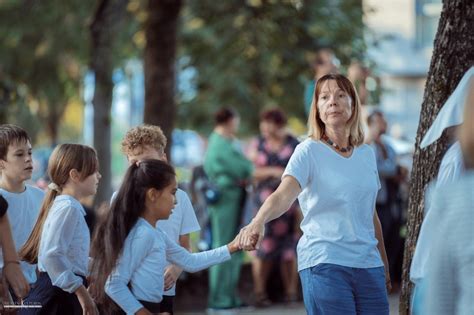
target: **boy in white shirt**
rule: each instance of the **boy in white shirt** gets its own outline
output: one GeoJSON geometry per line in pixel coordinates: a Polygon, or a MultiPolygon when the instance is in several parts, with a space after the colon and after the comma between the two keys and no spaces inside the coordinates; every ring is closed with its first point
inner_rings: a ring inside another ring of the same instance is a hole
{"type": "MultiPolygon", "coordinates": [[[[0,194],[5,198],[8,203],[9,207],[7,214],[11,227],[13,240],[17,251],[24,245],[30,234],[37,219],[38,215],[44,196],[44,192],[37,188],[24,183],[31,178],[33,169],[32,160],[32,149],[29,136],[25,130],[20,127],[9,124],[0,125],[0,170],[1,174],[0,183],[0,194]]],[[[30,285],[36,283],[36,265],[32,265],[22,261],[21,268],[26,279],[30,285]]],[[[3,254],[0,249],[0,268],[3,268],[3,254]]]]}
{"type": "MultiPolygon", "coordinates": [[[[167,157],[164,151],[167,143],[167,140],[160,127],[151,125],[142,125],[130,129],[125,135],[122,141],[121,146],[122,151],[126,156],[130,164],[146,159],[156,159],[166,161],[167,157]]],[[[176,193],[177,204],[168,220],[158,220],[156,227],[167,234],[170,239],[190,251],[190,233],[201,230],[200,229],[193,207],[189,198],[184,191],[178,189],[176,193]]],[[[160,306],[160,314],[173,314],[173,298],[175,295],[175,284],[181,273],[182,269],[177,266],[169,263],[165,270],[164,278],[164,287],[165,291],[160,306]]]]}

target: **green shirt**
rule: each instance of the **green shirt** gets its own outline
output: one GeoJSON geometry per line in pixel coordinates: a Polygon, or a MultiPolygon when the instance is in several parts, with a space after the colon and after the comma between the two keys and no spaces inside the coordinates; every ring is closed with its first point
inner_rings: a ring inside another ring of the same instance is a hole
{"type": "Polygon", "coordinates": [[[227,187],[237,186],[240,181],[248,179],[251,177],[253,170],[253,165],[243,154],[238,144],[238,141],[226,138],[214,132],[209,137],[208,147],[204,161],[204,169],[209,178],[216,184],[222,188],[227,187]]]}

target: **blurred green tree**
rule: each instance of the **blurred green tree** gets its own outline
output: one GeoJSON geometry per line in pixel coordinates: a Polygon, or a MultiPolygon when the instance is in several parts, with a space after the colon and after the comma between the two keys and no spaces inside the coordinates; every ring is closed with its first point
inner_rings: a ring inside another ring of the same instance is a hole
{"type": "Polygon", "coordinates": [[[159,125],[168,139],[170,144],[166,147],[166,152],[169,156],[172,139],[171,134],[175,124],[176,110],[176,95],[175,91],[176,79],[176,53],[178,45],[178,33],[179,17],[183,4],[183,0],[148,0],[147,9],[147,19],[145,25],[146,44],[144,52],[145,96],[145,109],[144,122],[150,124],[159,125]]]}
{"type": "Polygon", "coordinates": [[[94,94],[92,102],[94,107],[94,146],[96,150],[101,168],[102,179],[95,198],[95,204],[99,205],[110,200],[112,193],[111,179],[112,175],[111,163],[112,159],[111,144],[112,139],[111,132],[111,113],[113,90],[112,74],[116,64],[114,64],[116,53],[114,53],[119,46],[120,39],[121,23],[126,16],[128,0],[100,0],[94,13],[90,27],[91,36],[90,63],[90,67],[95,77],[95,85],[94,94]]]}
{"type": "Polygon", "coordinates": [[[192,97],[183,97],[178,109],[179,125],[192,127],[205,132],[209,131],[212,126],[210,116],[219,106],[228,105],[235,107],[241,113],[243,129],[249,132],[255,132],[258,126],[258,112],[266,106],[280,106],[290,115],[305,120],[303,101],[304,86],[313,76],[308,59],[319,48],[328,47],[333,49],[343,65],[348,65],[352,58],[362,60],[364,56],[365,46],[363,38],[363,19],[362,0],[347,0],[343,1],[325,0],[235,0],[222,1],[203,0],[190,2],[184,7],[180,66],[182,70],[193,69],[196,73],[191,81],[196,90],[192,97]]]}
{"type": "Polygon", "coordinates": [[[87,56],[87,32],[86,23],[93,5],[94,0],[72,1],[46,0],[42,1],[28,1],[10,0],[0,2],[0,82],[3,98],[2,97],[3,120],[27,126],[31,115],[37,116],[42,127],[46,132],[51,144],[57,143],[60,123],[66,106],[71,100],[80,99],[80,88],[83,72],[83,65],[87,56]],[[23,106],[21,110],[12,110],[13,106],[23,106]],[[19,88],[22,92],[18,93],[19,88]]]}

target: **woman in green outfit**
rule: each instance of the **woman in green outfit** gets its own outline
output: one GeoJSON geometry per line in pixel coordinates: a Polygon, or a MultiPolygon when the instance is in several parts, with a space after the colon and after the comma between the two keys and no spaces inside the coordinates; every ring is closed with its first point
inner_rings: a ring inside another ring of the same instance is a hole
{"type": "MultiPolygon", "coordinates": [[[[227,108],[222,108],[215,115],[216,126],[209,138],[208,147],[204,161],[204,169],[211,181],[218,187],[219,193],[218,199],[208,207],[211,222],[212,236],[212,247],[216,248],[231,241],[239,231],[243,201],[245,197],[245,183],[250,179],[253,169],[252,163],[246,159],[241,150],[235,135],[239,124],[239,116],[234,110],[227,108]]],[[[239,279],[242,260],[242,252],[233,256],[230,261],[211,267],[209,273],[209,307],[213,309],[226,309],[238,307],[242,304],[236,291],[239,279]]]]}

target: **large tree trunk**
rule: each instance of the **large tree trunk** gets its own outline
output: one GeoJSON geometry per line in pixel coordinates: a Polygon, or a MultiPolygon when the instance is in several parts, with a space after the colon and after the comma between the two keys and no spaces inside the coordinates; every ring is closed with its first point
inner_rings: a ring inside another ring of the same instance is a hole
{"type": "Polygon", "coordinates": [[[171,143],[171,135],[174,125],[176,113],[175,94],[175,64],[177,45],[177,35],[179,18],[179,14],[182,7],[182,0],[148,0],[148,19],[146,25],[146,44],[144,56],[145,92],[145,107],[144,122],[160,126],[168,140],[168,145],[166,151],[169,157],[171,143]]]}
{"type": "Polygon", "coordinates": [[[409,314],[411,289],[412,285],[409,280],[409,271],[423,216],[424,204],[424,194],[427,183],[434,179],[437,174],[440,162],[447,145],[447,140],[444,134],[441,139],[424,150],[419,149],[419,145],[424,135],[431,125],[440,109],[457,85],[463,75],[474,63],[474,2],[470,0],[443,0],[443,7],[435,40],[433,54],[426,84],[419,125],[417,133],[416,143],[410,187],[410,193],[408,215],[408,233],[404,254],[402,291],[400,299],[400,314],[409,314]]]}
{"type": "Polygon", "coordinates": [[[115,36],[118,30],[120,22],[125,17],[128,0],[101,0],[96,11],[90,28],[92,41],[91,52],[91,69],[95,75],[95,85],[94,94],[92,102],[94,107],[94,146],[97,151],[102,177],[95,200],[95,206],[110,199],[111,193],[111,109],[113,86],[112,78],[113,66],[113,52],[115,36]]]}

